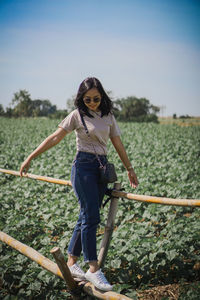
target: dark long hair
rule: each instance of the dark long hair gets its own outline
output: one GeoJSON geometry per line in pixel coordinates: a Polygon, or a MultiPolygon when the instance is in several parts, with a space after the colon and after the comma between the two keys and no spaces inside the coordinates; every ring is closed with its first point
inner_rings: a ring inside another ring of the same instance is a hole
{"type": "Polygon", "coordinates": [[[101,102],[99,106],[99,108],[101,112],[101,116],[107,115],[111,112],[112,114],[112,111],[113,105],[111,100],[106,93],[101,83],[97,78],[93,77],[88,77],[80,84],[76,98],[74,102],[75,107],[78,108],[81,113],[86,115],[90,117],[94,117],[89,113],[87,106],[84,103],[83,98],[84,94],[89,90],[93,88],[96,88],[99,92],[101,95],[101,102]]]}

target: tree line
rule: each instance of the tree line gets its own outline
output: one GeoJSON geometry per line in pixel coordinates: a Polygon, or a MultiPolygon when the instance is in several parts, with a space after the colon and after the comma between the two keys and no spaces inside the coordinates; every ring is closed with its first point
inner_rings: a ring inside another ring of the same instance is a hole
{"type": "MultiPolygon", "coordinates": [[[[67,110],[61,110],[57,109],[57,106],[52,104],[48,99],[44,100],[38,99],[32,100],[30,95],[28,91],[24,90],[20,90],[14,94],[11,104],[12,105],[5,110],[0,103],[0,116],[9,117],[45,117],[62,119],[63,118],[74,109],[73,102],[74,104],[74,97],[67,100],[67,110]]],[[[132,122],[158,122],[157,114],[160,110],[159,106],[152,105],[148,99],[144,98],[138,98],[134,96],[130,96],[126,98],[120,98],[114,101],[113,100],[114,106],[114,114],[117,120],[121,121],[132,122]]],[[[111,92],[108,92],[110,97],[111,92]]]]}
{"type": "Polygon", "coordinates": [[[117,120],[129,122],[158,122],[158,119],[157,114],[160,110],[159,106],[152,105],[148,99],[144,98],[138,98],[134,96],[130,96],[126,98],[117,99],[114,103],[114,114],[117,120]]]}
{"type": "Polygon", "coordinates": [[[14,95],[10,106],[6,108],[5,112],[3,108],[3,107],[0,103],[0,114],[1,116],[18,118],[19,117],[41,117],[64,118],[68,112],[66,111],[68,110],[58,110],[56,105],[54,105],[49,101],[51,100],[45,99],[46,100],[38,99],[33,100],[32,101],[31,96],[27,90],[21,90],[18,92],[14,93],[14,95]]]}

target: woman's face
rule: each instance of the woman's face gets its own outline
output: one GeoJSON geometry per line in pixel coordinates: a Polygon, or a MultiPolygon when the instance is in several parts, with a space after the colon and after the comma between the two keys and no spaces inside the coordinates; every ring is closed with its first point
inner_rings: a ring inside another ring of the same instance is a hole
{"type": "Polygon", "coordinates": [[[84,103],[88,109],[93,110],[91,111],[96,111],[100,110],[98,109],[100,105],[101,101],[101,95],[98,90],[97,88],[93,88],[89,90],[84,94],[83,99],[84,103]]]}

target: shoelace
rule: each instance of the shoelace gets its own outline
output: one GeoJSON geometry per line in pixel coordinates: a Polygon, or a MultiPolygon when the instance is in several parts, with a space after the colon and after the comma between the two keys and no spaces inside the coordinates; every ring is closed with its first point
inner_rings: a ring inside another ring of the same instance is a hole
{"type": "Polygon", "coordinates": [[[78,271],[79,273],[83,273],[80,267],[78,266],[80,265],[74,264],[73,267],[74,271],[78,271]]]}
{"type": "Polygon", "coordinates": [[[99,283],[108,284],[109,284],[104,275],[102,272],[98,272],[100,273],[96,274],[97,278],[99,282],[99,283]]]}

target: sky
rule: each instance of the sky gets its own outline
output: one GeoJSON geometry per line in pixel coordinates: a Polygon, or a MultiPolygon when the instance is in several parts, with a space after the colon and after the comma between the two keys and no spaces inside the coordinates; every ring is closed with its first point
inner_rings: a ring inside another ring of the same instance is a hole
{"type": "Polygon", "coordinates": [[[113,99],[135,96],[139,98],[145,97],[153,104],[161,107],[161,116],[183,115],[200,116],[200,0],[56,0],[0,0],[0,102],[5,108],[9,106],[15,93],[22,89],[28,90],[32,99],[48,99],[60,109],[66,109],[66,101],[76,94],[80,83],[88,76],[98,77],[106,91],[112,91],[113,99]]]}

